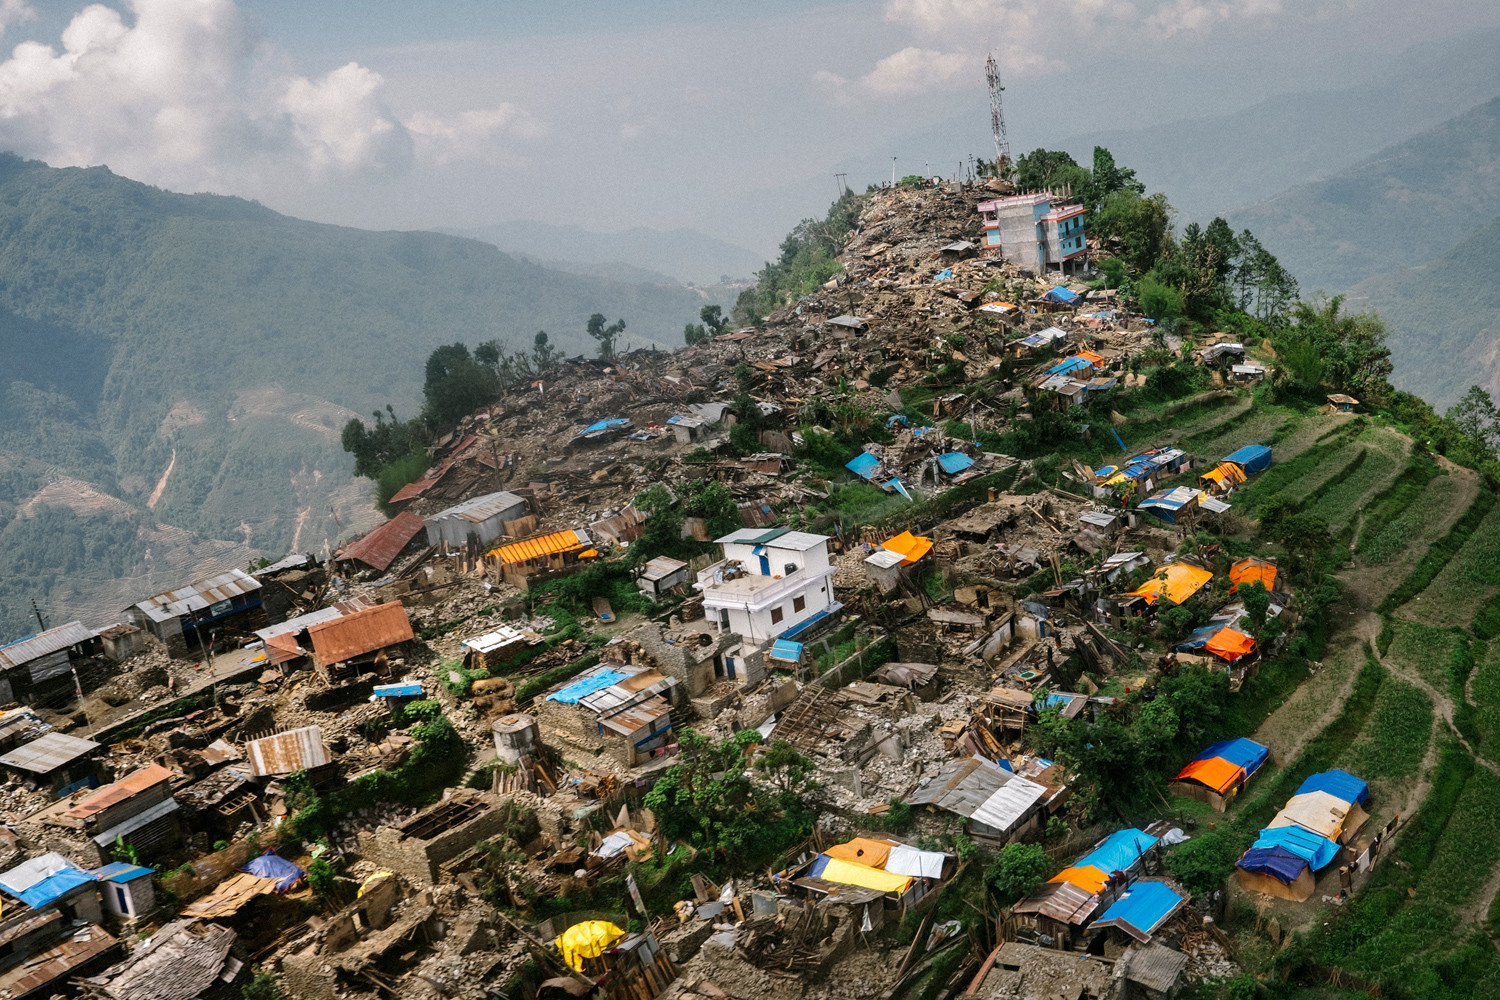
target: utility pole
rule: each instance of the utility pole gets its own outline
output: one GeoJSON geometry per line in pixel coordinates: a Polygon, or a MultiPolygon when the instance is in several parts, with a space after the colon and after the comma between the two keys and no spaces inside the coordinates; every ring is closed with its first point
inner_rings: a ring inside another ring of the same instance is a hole
{"type": "Polygon", "coordinates": [[[996,175],[1003,179],[1010,163],[1010,151],[1003,112],[1002,95],[1004,88],[1001,83],[999,67],[993,52],[988,56],[985,66],[987,84],[989,88],[993,137],[996,157],[996,175]]]}
{"type": "Polygon", "coordinates": [[[842,198],[848,189],[845,179],[848,173],[836,173],[834,174],[838,190],[838,197],[842,198]]]}
{"type": "Polygon", "coordinates": [[[34,614],[42,631],[46,631],[47,627],[46,623],[38,607],[34,598],[32,598],[31,601],[34,614]]]}
{"type": "Polygon", "coordinates": [[[892,156],[892,171],[891,186],[893,189],[896,185],[896,168],[897,156],[892,156]]]}

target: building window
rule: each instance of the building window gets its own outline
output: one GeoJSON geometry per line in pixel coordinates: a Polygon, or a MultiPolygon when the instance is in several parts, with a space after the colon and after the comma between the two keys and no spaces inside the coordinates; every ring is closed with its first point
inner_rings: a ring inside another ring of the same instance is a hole
{"type": "Polygon", "coordinates": [[[784,616],[782,609],[778,607],[771,610],[770,619],[772,624],[778,624],[783,620],[784,616]]]}
{"type": "Polygon", "coordinates": [[[806,598],[800,595],[793,598],[793,607],[794,613],[803,611],[806,606],[806,598]]]}

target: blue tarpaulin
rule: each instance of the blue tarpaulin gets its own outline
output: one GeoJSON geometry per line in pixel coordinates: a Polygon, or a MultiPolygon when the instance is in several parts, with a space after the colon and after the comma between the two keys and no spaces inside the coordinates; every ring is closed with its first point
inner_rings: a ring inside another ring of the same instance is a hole
{"type": "Polygon", "coordinates": [[[15,895],[34,909],[39,909],[58,899],[73,889],[83,885],[93,884],[94,880],[92,876],[78,868],[68,867],[49,875],[15,895]]]}
{"type": "Polygon", "coordinates": [[[629,419],[621,418],[614,418],[599,421],[586,427],[580,432],[580,436],[604,430],[612,427],[624,425],[630,423],[629,419]]]}
{"type": "Polygon", "coordinates": [[[974,464],[974,460],[961,452],[950,452],[938,456],[937,461],[939,465],[945,473],[952,475],[969,468],[974,464]]]}
{"type": "Polygon", "coordinates": [[[376,697],[396,697],[419,696],[423,693],[419,682],[407,682],[393,684],[379,685],[374,687],[373,692],[376,697]]]}
{"type": "Polygon", "coordinates": [[[1222,739],[1193,760],[1211,760],[1217,757],[1245,770],[1245,775],[1258,770],[1271,752],[1252,739],[1238,738],[1240,739],[1222,739]]]}
{"type": "Polygon", "coordinates": [[[1258,473],[1269,467],[1272,461],[1272,451],[1270,447],[1262,445],[1248,445],[1225,457],[1224,461],[1235,462],[1248,474],[1258,473]]]}
{"type": "Polygon", "coordinates": [[[275,890],[279,893],[284,893],[293,887],[305,877],[306,871],[298,865],[283,858],[268,849],[265,853],[251,860],[239,870],[259,877],[277,879],[275,890]]]}
{"type": "Polygon", "coordinates": [[[1092,362],[1082,357],[1072,356],[1059,362],[1047,370],[1044,374],[1051,375],[1067,373],[1081,369],[1092,367],[1092,362]]]}
{"type": "Polygon", "coordinates": [[[787,662],[800,663],[804,648],[802,644],[784,639],[778,639],[773,642],[768,655],[772,659],[787,662]]]}
{"type": "Polygon", "coordinates": [[[1309,867],[1306,859],[1279,846],[1271,847],[1253,847],[1245,853],[1237,863],[1238,867],[1250,872],[1269,875],[1288,885],[1297,879],[1305,869],[1309,867]]]}
{"type": "Polygon", "coordinates": [[[954,278],[954,272],[952,268],[948,268],[939,272],[934,276],[933,280],[938,282],[948,280],[954,278]]]}
{"type": "MultiPolygon", "coordinates": [[[[1213,624],[1194,630],[1185,640],[1174,647],[1175,651],[1188,651],[1201,648],[1224,627],[1220,624],[1213,624]]],[[[1205,759],[1200,757],[1194,759],[1205,759]]]]}
{"type": "Polygon", "coordinates": [[[868,452],[862,452],[857,456],[846,463],[846,467],[857,475],[867,480],[873,478],[880,462],[876,456],[868,452]]]}
{"type": "Polygon", "coordinates": [[[819,854],[814,860],[808,871],[808,876],[816,878],[821,877],[822,873],[831,859],[827,854],[819,854]]]}
{"type": "Polygon", "coordinates": [[[909,501],[914,500],[899,479],[893,478],[889,484],[903,497],[909,501]]]}
{"type": "Polygon", "coordinates": [[[1041,297],[1045,300],[1066,305],[1072,305],[1078,302],[1081,297],[1078,293],[1071,292],[1064,286],[1060,285],[1054,287],[1041,297]]]}
{"type": "Polygon", "coordinates": [[[1093,866],[1107,873],[1127,870],[1148,850],[1157,843],[1157,839],[1140,830],[1132,828],[1114,832],[1097,848],[1074,863],[1074,867],[1093,866]]]}
{"type": "Polygon", "coordinates": [[[902,414],[895,414],[888,417],[886,421],[886,426],[889,431],[898,425],[909,427],[910,423],[909,418],[902,414]]]}
{"type": "Polygon", "coordinates": [[[1368,801],[1368,786],[1364,781],[1341,769],[1333,769],[1310,776],[1304,781],[1295,794],[1299,795],[1314,792],[1325,792],[1345,802],[1364,804],[1368,801]]]}
{"type": "Polygon", "coordinates": [[[1137,881],[1104,912],[1099,921],[1118,920],[1128,924],[1145,935],[1149,935],[1177,908],[1183,904],[1185,899],[1163,882],[1153,881],[1137,881]]]}
{"type": "Polygon", "coordinates": [[[549,695],[547,700],[570,704],[575,704],[588,695],[626,679],[627,675],[621,672],[612,670],[604,670],[589,675],[549,695]]]}
{"type": "Polygon", "coordinates": [[[128,862],[114,862],[93,870],[91,874],[97,881],[110,881],[118,883],[127,883],[142,877],[150,876],[155,874],[155,870],[148,867],[132,864],[128,862]]]}
{"type": "Polygon", "coordinates": [[[782,639],[793,639],[810,629],[813,625],[827,618],[831,615],[842,609],[843,605],[839,602],[834,602],[829,608],[818,612],[804,621],[785,630],[781,634],[782,639]]]}
{"type": "Polygon", "coordinates": [[[1257,771],[1268,755],[1268,748],[1245,738],[1238,738],[1214,743],[1193,760],[1223,759],[1243,769],[1249,774],[1257,771]]]}
{"type": "Polygon", "coordinates": [[[1306,860],[1314,870],[1324,867],[1336,857],[1339,849],[1337,844],[1325,837],[1299,826],[1288,826],[1262,829],[1252,847],[1259,848],[1281,847],[1306,860]]]}

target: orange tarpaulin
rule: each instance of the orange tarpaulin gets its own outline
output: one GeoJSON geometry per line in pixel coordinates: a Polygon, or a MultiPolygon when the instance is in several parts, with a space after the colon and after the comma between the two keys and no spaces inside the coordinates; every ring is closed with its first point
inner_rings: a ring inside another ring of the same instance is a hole
{"type": "Polygon", "coordinates": [[[846,843],[832,846],[823,853],[832,858],[864,865],[872,868],[883,869],[888,859],[889,853],[894,844],[888,841],[857,837],[846,843]]]}
{"type": "Polygon", "coordinates": [[[1080,358],[1088,361],[1095,367],[1102,365],[1105,359],[1101,355],[1085,350],[1080,350],[1072,356],[1080,358]]]}
{"type": "Polygon", "coordinates": [[[1277,567],[1263,560],[1252,558],[1242,560],[1231,567],[1229,573],[1232,584],[1229,592],[1234,593],[1241,583],[1260,581],[1268,591],[1273,590],[1277,574],[1277,567]]]}
{"type": "Polygon", "coordinates": [[[1174,563],[1165,566],[1132,593],[1144,597],[1148,603],[1153,603],[1163,596],[1174,604],[1181,604],[1200,590],[1212,577],[1212,572],[1186,563],[1174,563]]]}
{"type": "Polygon", "coordinates": [[[1178,774],[1176,780],[1191,780],[1199,783],[1223,795],[1246,776],[1243,768],[1221,758],[1216,757],[1191,762],[1178,774]]]}
{"type": "Polygon", "coordinates": [[[930,551],[933,546],[933,540],[928,537],[914,535],[908,530],[883,542],[882,547],[903,556],[902,565],[910,565],[918,561],[930,551]]]}
{"type": "Polygon", "coordinates": [[[1067,882],[1079,887],[1090,893],[1096,895],[1102,892],[1109,878],[1108,873],[1092,865],[1077,867],[1072,867],[1065,869],[1048,882],[1067,882]]]}
{"type": "Polygon", "coordinates": [[[1256,644],[1253,638],[1233,628],[1225,627],[1207,641],[1204,648],[1226,660],[1233,661],[1255,650],[1256,644]]]}
{"type": "Polygon", "coordinates": [[[1246,482],[1246,475],[1237,463],[1224,462],[1212,470],[1199,476],[1200,480],[1209,480],[1222,485],[1227,481],[1230,485],[1246,482]]]}

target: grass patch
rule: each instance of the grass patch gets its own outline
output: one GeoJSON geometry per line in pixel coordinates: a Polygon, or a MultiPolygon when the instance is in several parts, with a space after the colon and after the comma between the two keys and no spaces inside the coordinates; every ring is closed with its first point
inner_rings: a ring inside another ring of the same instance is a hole
{"type": "Polygon", "coordinates": [[[1380,448],[1371,446],[1362,448],[1356,457],[1334,477],[1324,482],[1306,501],[1308,510],[1325,517],[1334,528],[1352,523],[1365,503],[1365,498],[1390,476],[1397,466],[1398,457],[1380,448]]]}
{"type": "Polygon", "coordinates": [[[1500,759],[1500,714],[1500,658],[1486,656],[1480,660],[1472,685],[1473,719],[1479,745],[1477,749],[1480,754],[1491,760],[1500,759]]]}
{"type": "Polygon", "coordinates": [[[1431,522],[1431,511],[1447,509],[1456,490],[1456,483],[1451,476],[1441,475],[1431,456],[1423,450],[1414,449],[1401,474],[1388,486],[1374,497],[1365,507],[1365,527],[1355,552],[1369,563],[1382,563],[1393,558],[1423,533],[1422,528],[1431,522]]]}
{"type": "Polygon", "coordinates": [[[1395,618],[1390,623],[1391,639],[1384,657],[1412,670],[1425,681],[1440,690],[1449,689],[1450,661],[1460,637],[1452,630],[1437,628],[1395,618]]]}
{"type": "Polygon", "coordinates": [[[1382,613],[1392,612],[1426,589],[1442,569],[1464,545],[1495,506],[1495,496],[1487,490],[1481,489],[1470,507],[1447,534],[1435,541],[1413,570],[1382,602],[1377,610],[1382,613]]]}
{"type": "Polygon", "coordinates": [[[1402,610],[1407,616],[1435,625],[1467,626],[1479,608],[1493,596],[1500,581],[1500,529],[1500,508],[1491,508],[1465,542],[1425,589],[1402,610]]]}
{"type": "Polygon", "coordinates": [[[1377,778],[1410,778],[1417,774],[1431,740],[1433,705],[1430,698],[1414,685],[1390,678],[1380,687],[1367,729],[1355,740],[1346,756],[1346,769],[1368,781],[1377,778]]]}

